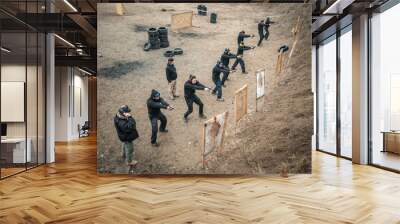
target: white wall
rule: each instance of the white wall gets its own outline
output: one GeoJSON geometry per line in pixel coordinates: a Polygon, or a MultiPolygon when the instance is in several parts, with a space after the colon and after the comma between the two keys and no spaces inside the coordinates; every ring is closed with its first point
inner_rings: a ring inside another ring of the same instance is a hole
{"type": "Polygon", "coordinates": [[[78,128],[78,124],[83,125],[88,119],[88,77],[75,68],[69,67],[56,67],[56,76],[55,107],[55,122],[56,126],[55,137],[55,141],[67,141],[79,138],[78,128]]]}

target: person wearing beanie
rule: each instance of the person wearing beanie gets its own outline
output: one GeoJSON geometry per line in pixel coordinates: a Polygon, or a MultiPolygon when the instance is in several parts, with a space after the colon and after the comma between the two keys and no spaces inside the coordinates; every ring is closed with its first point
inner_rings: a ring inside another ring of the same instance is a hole
{"type": "Polygon", "coordinates": [[[122,157],[123,161],[127,163],[128,166],[130,166],[130,172],[133,168],[137,163],[137,161],[133,159],[133,154],[134,150],[133,145],[133,141],[139,137],[136,127],[136,123],[134,119],[130,114],[131,110],[127,105],[122,105],[119,109],[114,118],[114,123],[117,133],[119,139],[122,143],[121,152],[122,150],[122,157]]]}
{"type": "Polygon", "coordinates": [[[148,114],[150,122],[151,122],[152,133],[151,138],[151,144],[156,147],[160,146],[157,142],[157,138],[158,130],[160,130],[160,132],[169,132],[166,128],[167,123],[167,119],[165,115],[161,112],[161,109],[165,109],[172,110],[173,108],[162,98],[161,97],[159,92],[153,89],[150,96],[147,101],[148,114]],[[158,126],[158,119],[161,123],[159,128],[158,126]]]}
{"type": "Polygon", "coordinates": [[[238,48],[236,56],[236,59],[233,65],[232,66],[232,70],[236,70],[236,67],[239,63],[241,67],[241,69],[243,74],[247,74],[245,67],[245,63],[243,57],[245,49],[246,50],[254,49],[254,47],[245,46],[243,42],[241,42],[239,47],[238,48]]]}
{"type": "MultiPolygon", "coordinates": [[[[220,60],[225,67],[229,68],[229,65],[230,59],[236,58],[236,55],[231,53],[229,48],[226,48],[220,58],[220,60]]],[[[223,72],[223,74],[224,74],[222,79],[221,84],[223,87],[227,87],[225,85],[225,81],[229,80],[228,77],[230,73],[230,71],[226,72],[223,72]]]]}
{"type": "Polygon", "coordinates": [[[265,40],[268,40],[269,34],[269,27],[270,25],[276,23],[272,21],[271,20],[269,17],[267,17],[265,23],[264,27],[265,31],[265,35],[264,36],[265,40]]]}
{"type": "Polygon", "coordinates": [[[222,97],[222,83],[220,75],[222,73],[229,72],[229,68],[226,67],[219,61],[218,60],[212,71],[212,79],[215,85],[215,87],[212,91],[212,94],[216,94],[217,96],[217,101],[224,101],[224,99],[222,97]]]}
{"type": "Polygon", "coordinates": [[[203,104],[199,97],[196,94],[196,90],[202,90],[209,91],[210,89],[204,85],[200,83],[194,75],[190,75],[188,80],[185,82],[184,87],[185,99],[188,109],[184,115],[184,119],[186,123],[188,121],[188,117],[193,111],[193,103],[196,103],[199,107],[199,117],[202,118],[206,118],[203,111],[203,104]]]}
{"type": "Polygon", "coordinates": [[[254,36],[255,35],[250,35],[246,34],[244,30],[243,30],[239,32],[237,39],[237,44],[240,45],[240,43],[244,42],[244,39],[247,38],[251,37],[252,39],[254,36]]]}
{"type": "Polygon", "coordinates": [[[259,36],[260,38],[258,43],[257,46],[260,46],[265,37],[265,24],[264,20],[261,20],[258,24],[258,30],[259,36]]]}
{"type": "Polygon", "coordinates": [[[177,97],[179,97],[180,96],[176,95],[176,87],[177,73],[176,68],[174,64],[174,59],[169,57],[166,69],[166,77],[168,82],[169,88],[170,99],[173,100],[177,97]]]}

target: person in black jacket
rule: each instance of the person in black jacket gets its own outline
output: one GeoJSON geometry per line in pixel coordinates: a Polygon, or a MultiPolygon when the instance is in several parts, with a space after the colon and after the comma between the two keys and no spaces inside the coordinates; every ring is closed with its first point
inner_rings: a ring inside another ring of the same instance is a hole
{"type": "Polygon", "coordinates": [[[268,40],[269,34],[269,26],[274,23],[276,22],[270,21],[272,20],[268,17],[267,16],[264,27],[265,31],[265,35],[264,36],[265,40],[268,40]]]}
{"type": "Polygon", "coordinates": [[[169,132],[166,128],[167,123],[167,119],[165,115],[161,112],[161,109],[166,109],[171,110],[173,109],[164,99],[160,97],[160,93],[157,91],[153,89],[150,97],[147,101],[147,104],[149,119],[151,123],[152,131],[151,140],[151,144],[156,147],[160,145],[157,142],[157,137],[158,129],[160,129],[160,132],[169,132]],[[160,128],[158,128],[158,120],[162,121],[161,122],[160,128]]]}
{"type": "Polygon", "coordinates": [[[259,36],[260,38],[258,43],[257,46],[260,46],[265,37],[265,24],[264,20],[261,20],[258,24],[258,30],[259,36]]]}
{"type": "Polygon", "coordinates": [[[224,101],[224,99],[222,97],[222,83],[220,75],[223,72],[229,72],[229,68],[225,67],[219,60],[216,65],[214,67],[212,71],[212,79],[215,85],[215,87],[212,91],[212,94],[217,94],[217,101],[224,101]]]}
{"type": "MultiPolygon", "coordinates": [[[[231,53],[229,48],[226,48],[221,56],[220,60],[225,67],[229,68],[229,65],[230,59],[235,58],[237,56],[231,53]]],[[[227,82],[230,71],[222,73],[224,74],[221,83],[221,85],[225,87],[225,82],[226,80],[227,82]]]]}
{"type": "Polygon", "coordinates": [[[193,103],[196,103],[199,107],[199,117],[202,118],[206,118],[206,117],[203,112],[203,104],[199,97],[196,94],[196,90],[202,90],[209,91],[210,89],[202,84],[197,80],[196,76],[192,75],[190,75],[188,80],[185,82],[184,87],[185,100],[188,108],[187,112],[185,112],[184,117],[185,122],[189,121],[188,120],[188,116],[193,112],[193,103]]]}
{"type": "Polygon", "coordinates": [[[236,56],[236,59],[233,65],[232,66],[232,70],[236,70],[236,67],[239,63],[241,67],[241,69],[243,74],[247,74],[245,67],[245,63],[243,59],[243,55],[245,50],[255,49],[254,48],[254,47],[245,46],[243,42],[241,42],[240,46],[238,48],[236,56]]]}
{"type": "Polygon", "coordinates": [[[133,141],[139,137],[138,133],[136,129],[136,123],[134,119],[130,113],[130,108],[126,105],[122,105],[119,109],[117,113],[114,118],[114,123],[119,139],[122,143],[122,158],[131,168],[137,164],[137,160],[133,160],[133,152],[134,150],[133,145],[133,141]]]}
{"type": "Polygon", "coordinates": [[[255,36],[253,35],[247,35],[243,29],[241,32],[239,32],[237,39],[238,47],[240,44],[240,43],[244,42],[244,39],[247,38],[251,37],[251,38],[255,36]]]}
{"type": "Polygon", "coordinates": [[[169,89],[170,99],[173,100],[177,97],[179,97],[180,96],[176,95],[176,83],[177,75],[176,68],[174,64],[174,59],[169,57],[168,62],[166,69],[166,77],[169,85],[169,89]]]}

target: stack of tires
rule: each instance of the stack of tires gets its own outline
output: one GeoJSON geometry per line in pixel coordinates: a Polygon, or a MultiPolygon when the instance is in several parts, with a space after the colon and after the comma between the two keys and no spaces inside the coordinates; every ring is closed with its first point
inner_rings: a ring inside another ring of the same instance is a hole
{"type": "Polygon", "coordinates": [[[198,11],[198,15],[205,16],[207,15],[207,7],[204,5],[198,5],[197,7],[198,11]]]}
{"type": "Polygon", "coordinates": [[[149,44],[151,49],[158,49],[160,48],[160,44],[159,33],[157,29],[155,28],[149,28],[148,31],[148,44],[149,44]]]}
{"type": "Polygon", "coordinates": [[[158,33],[160,42],[160,46],[161,48],[165,48],[169,47],[168,34],[168,29],[165,27],[159,27],[158,29],[158,33]]]}

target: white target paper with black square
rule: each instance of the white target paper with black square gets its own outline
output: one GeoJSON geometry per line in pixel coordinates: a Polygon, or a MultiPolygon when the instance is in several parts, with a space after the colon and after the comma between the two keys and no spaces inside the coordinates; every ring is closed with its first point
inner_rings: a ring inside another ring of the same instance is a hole
{"type": "Polygon", "coordinates": [[[257,99],[264,96],[265,94],[265,70],[258,70],[256,73],[257,88],[256,93],[256,97],[257,99]]]}

